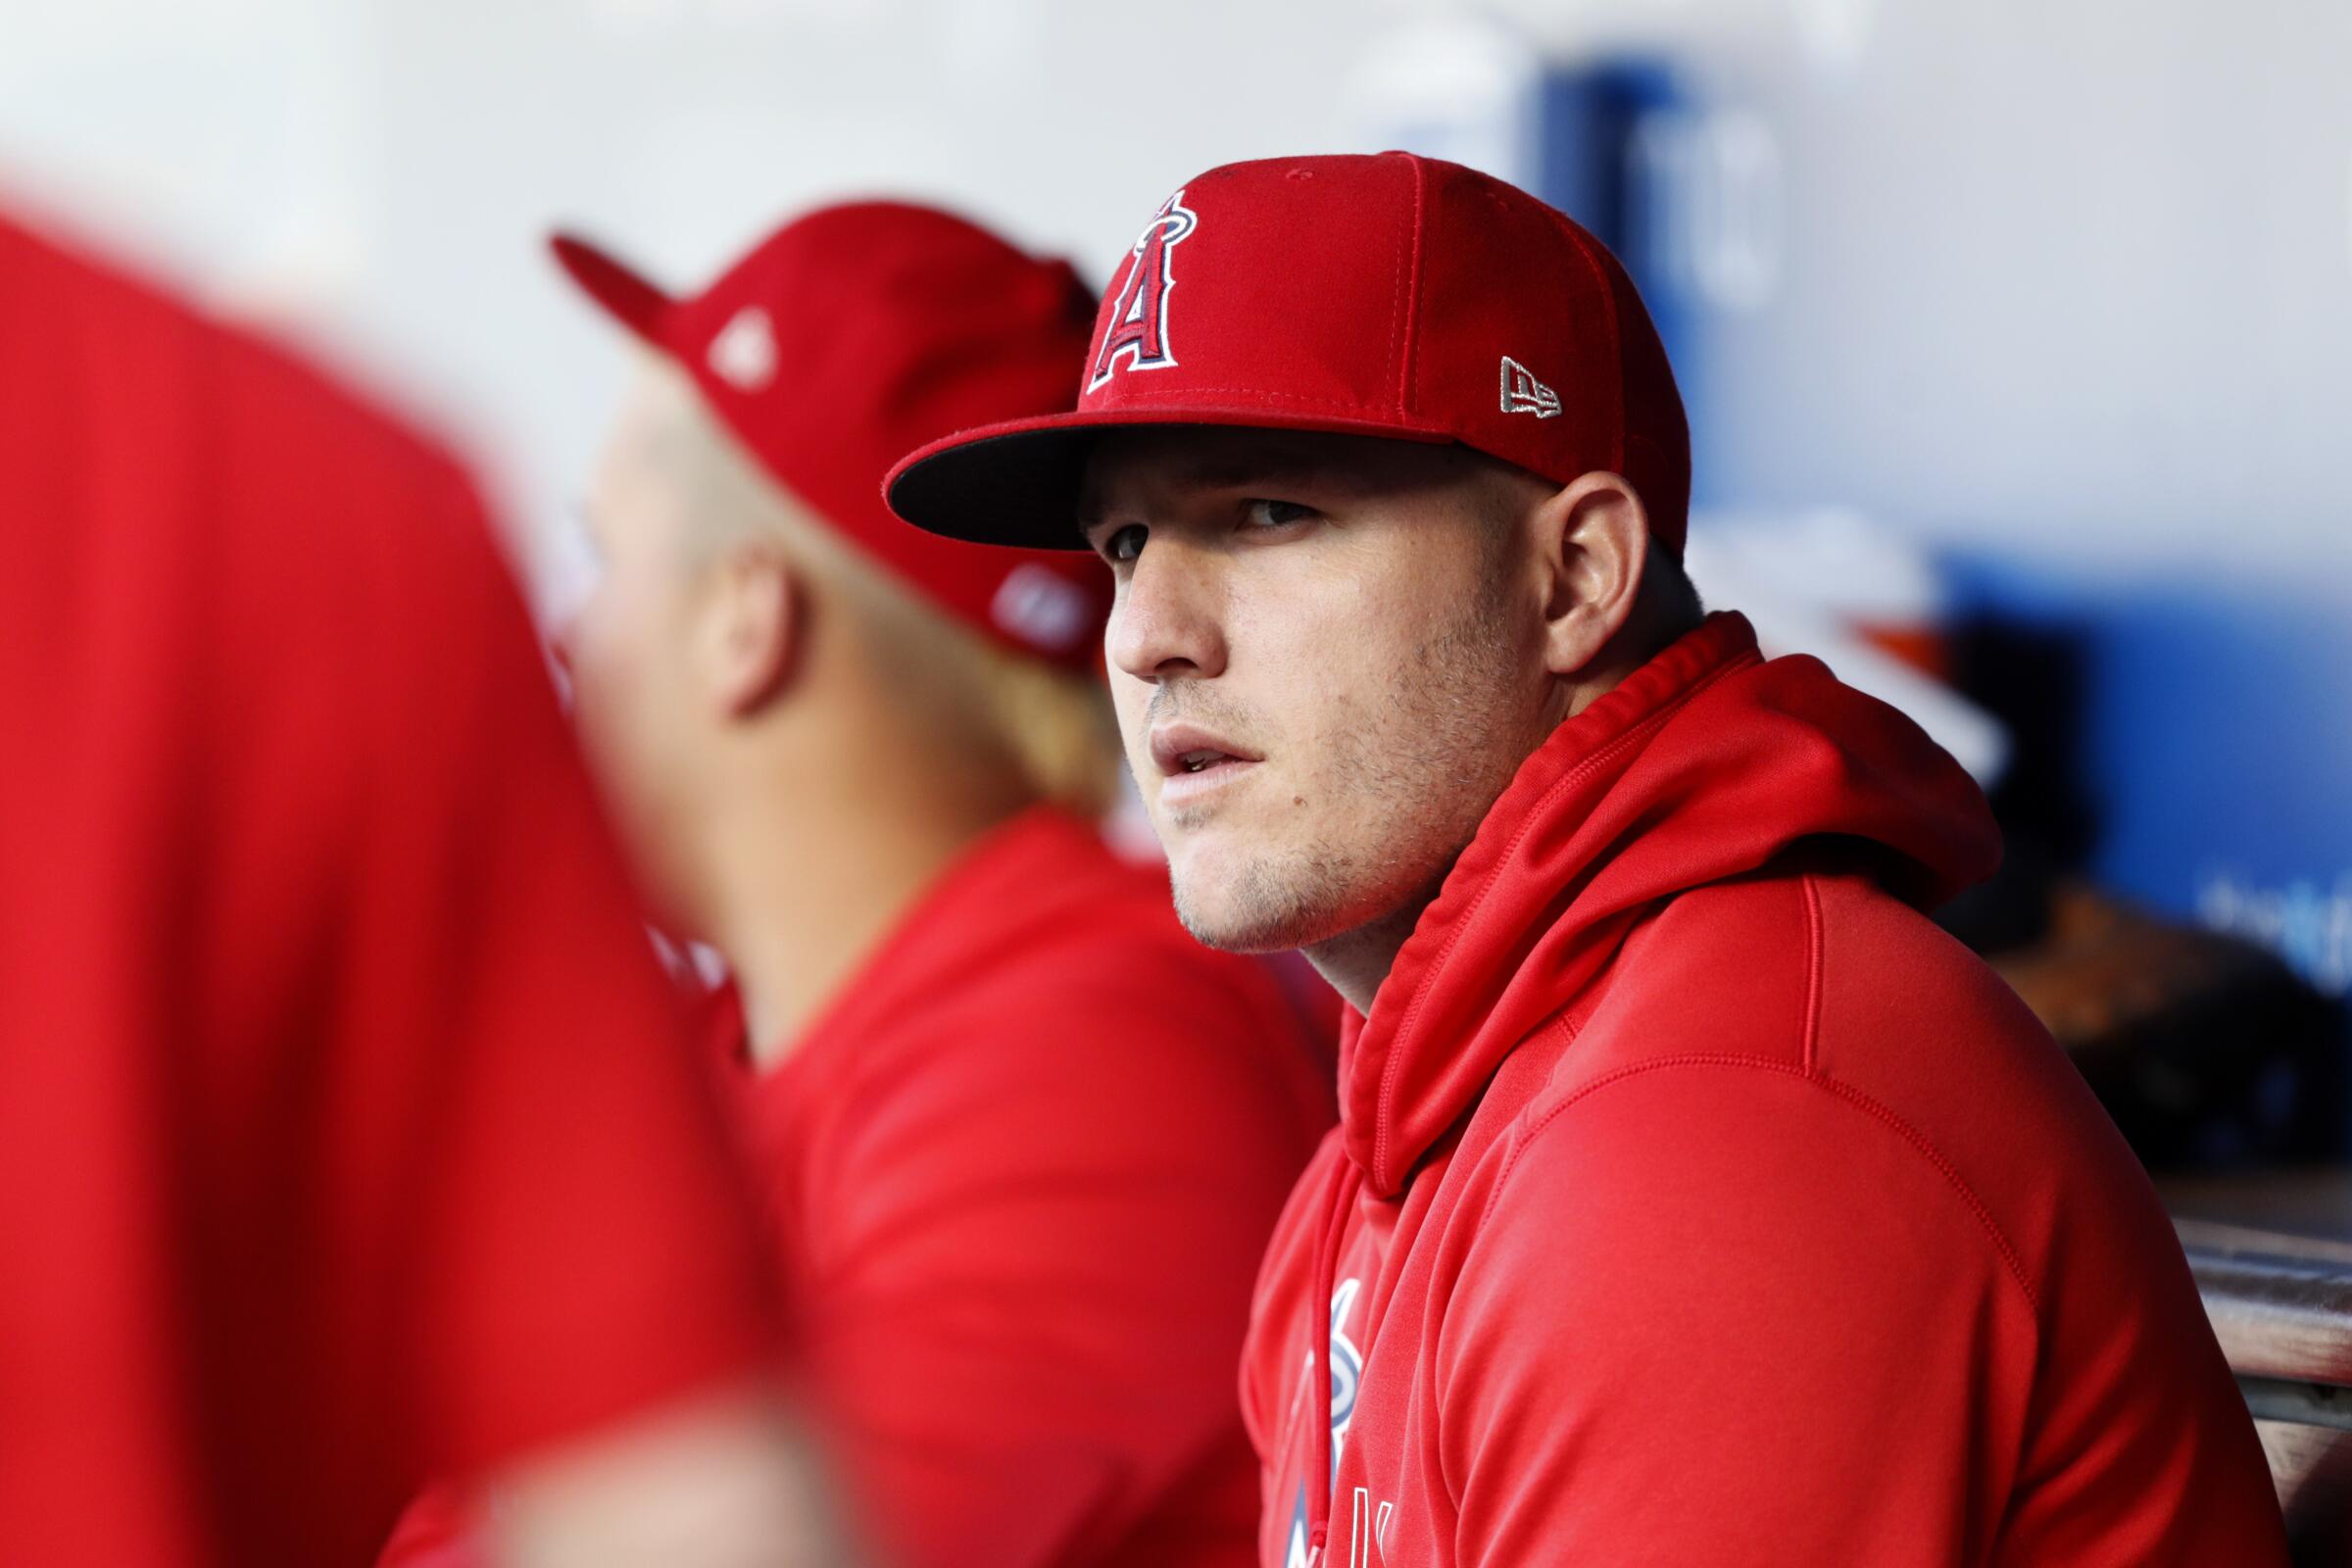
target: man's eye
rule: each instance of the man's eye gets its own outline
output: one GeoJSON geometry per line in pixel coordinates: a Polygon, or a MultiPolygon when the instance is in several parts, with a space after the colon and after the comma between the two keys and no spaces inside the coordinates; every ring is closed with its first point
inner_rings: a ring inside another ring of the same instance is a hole
{"type": "Polygon", "coordinates": [[[1128,524],[1113,530],[1102,543],[1101,552],[1106,560],[1114,564],[1131,563],[1141,555],[1149,530],[1141,524],[1128,524]]]}
{"type": "Polygon", "coordinates": [[[1254,528],[1279,528],[1309,519],[1317,515],[1312,508],[1300,504],[1269,499],[1250,500],[1247,508],[1247,518],[1249,525],[1254,528]]]}

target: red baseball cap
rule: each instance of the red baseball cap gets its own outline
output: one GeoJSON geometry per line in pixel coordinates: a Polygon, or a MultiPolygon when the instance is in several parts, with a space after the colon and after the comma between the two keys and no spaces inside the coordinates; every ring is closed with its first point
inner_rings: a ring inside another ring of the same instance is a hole
{"type": "Polygon", "coordinates": [[[1645,500],[1653,537],[1679,556],[1686,528],[1690,465],[1686,417],[1663,348],[1635,287],[1607,248],[1561,213],[1513,186],[1455,164],[1396,152],[1255,161],[1220,167],[1187,183],[1151,218],[1098,315],[1076,411],[1000,422],[938,439],[899,462],[885,484],[890,506],[909,523],[954,537],[1034,548],[1076,548],[1075,507],[1089,439],[1108,427],[1176,424],[1267,427],[1460,443],[1563,484],[1596,468],[1621,473],[1645,500]]]}
{"type": "Polygon", "coordinates": [[[777,229],[696,297],[674,299],[603,251],[569,234],[552,239],[555,257],[595,301],[642,339],[683,367],[710,407],[768,473],[901,580],[1004,646],[1076,670],[1093,668],[1110,592],[1099,565],[1056,551],[1012,554],[911,531],[891,514],[877,488],[894,458],[953,430],[1067,410],[1076,396],[1095,298],[1065,262],[1033,258],[967,220],[923,206],[865,201],[818,209],[777,229]]]}

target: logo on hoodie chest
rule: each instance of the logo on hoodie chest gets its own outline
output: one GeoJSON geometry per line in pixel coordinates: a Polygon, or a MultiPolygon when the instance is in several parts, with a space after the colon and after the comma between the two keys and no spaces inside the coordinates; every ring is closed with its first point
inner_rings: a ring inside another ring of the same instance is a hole
{"type": "MultiPolygon", "coordinates": [[[[1331,1470],[1320,1483],[1327,1489],[1336,1486],[1341,1451],[1355,1411],[1365,1357],[1345,1330],[1361,1292],[1362,1280],[1350,1277],[1336,1284],[1330,1303],[1331,1382],[1327,1415],[1331,1434],[1331,1470]]],[[[1313,1568],[1330,1558],[1329,1551],[1319,1557],[1310,1550],[1307,1526],[1308,1478],[1302,1475],[1296,1490],[1284,1559],[1285,1568],[1313,1568]]],[[[1384,1541],[1394,1506],[1384,1502],[1377,1508],[1377,1527],[1367,1531],[1367,1519],[1352,1518],[1345,1525],[1335,1518],[1332,1533],[1349,1529],[1351,1565],[1366,1564],[1375,1540],[1384,1541]]],[[[1302,1368],[1301,1395],[1310,1399],[1317,1381],[1311,1348],[1302,1368]]],[[[1355,1514],[1366,1515],[1372,1512],[1365,1489],[1357,1488],[1355,1514]]],[[[1314,1449],[1310,1440],[1302,1459],[1302,1467],[1313,1463],[1314,1449]]],[[[1311,1439],[1311,1429],[1301,1429],[1301,1435],[1311,1439]]]]}
{"type": "Polygon", "coordinates": [[[1332,1433],[1332,1475],[1325,1480],[1327,1485],[1335,1482],[1341,1447],[1354,1412],[1363,1367],[1363,1354],[1346,1333],[1346,1324],[1361,1292],[1361,1280],[1349,1277],[1336,1285],[1330,1305],[1332,1369],[1329,1416],[1332,1433]]]}

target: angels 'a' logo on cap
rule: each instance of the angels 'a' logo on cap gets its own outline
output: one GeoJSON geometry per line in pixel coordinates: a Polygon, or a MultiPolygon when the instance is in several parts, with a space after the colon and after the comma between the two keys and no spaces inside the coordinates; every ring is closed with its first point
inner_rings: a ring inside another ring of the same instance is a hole
{"type": "Polygon", "coordinates": [[[1540,419],[1557,416],[1561,412],[1560,401],[1555,391],[1539,380],[1523,366],[1507,355],[1500,360],[1500,408],[1503,413],[1534,413],[1540,419]]]}
{"type": "Polygon", "coordinates": [[[1182,205],[1184,191],[1180,189],[1161,207],[1136,242],[1126,275],[1106,314],[1106,325],[1086,390],[1091,393],[1108,382],[1122,358],[1137,370],[1169,368],[1177,363],[1168,332],[1168,301],[1176,281],[1170,268],[1170,251],[1196,227],[1196,215],[1182,205]]]}

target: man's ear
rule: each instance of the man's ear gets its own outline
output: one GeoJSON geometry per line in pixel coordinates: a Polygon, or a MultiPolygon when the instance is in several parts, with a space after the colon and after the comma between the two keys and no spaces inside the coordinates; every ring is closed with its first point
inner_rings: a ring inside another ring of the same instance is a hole
{"type": "Polygon", "coordinates": [[[1534,536],[1545,587],[1544,627],[1546,668],[1562,679],[1589,673],[1633,614],[1640,591],[1648,539],[1647,512],[1629,482],[1612,472],[1594,471],[1584,474],[1543,502],[1533,516],[1534,536]]]}
{"type": "Polygon", "coordinates": [[[726,717],[739,719],[756,715],[789,689],[799,670],[807,617],[807,584],[805,571],[771,541],[755,540],[736,543],[707,567],[696,635],[696,657],[704,686],[726,717]]]}

